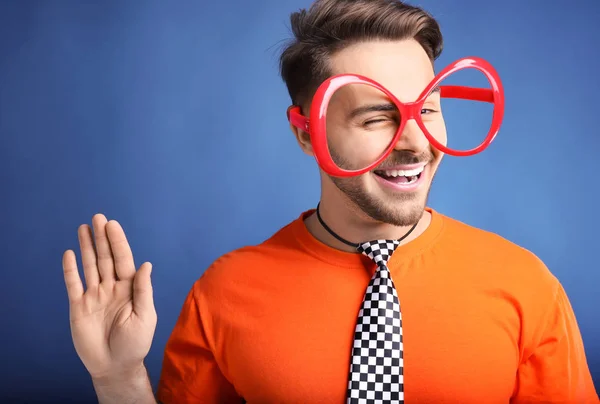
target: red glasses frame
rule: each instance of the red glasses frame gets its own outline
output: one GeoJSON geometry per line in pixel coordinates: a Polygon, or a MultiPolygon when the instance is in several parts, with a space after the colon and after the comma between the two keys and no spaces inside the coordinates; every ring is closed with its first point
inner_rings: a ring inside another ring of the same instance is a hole
{"type": "Polygon", "coordinates": [[[360,175],[375,168],[392,152],[402,133],[408,120],[414,119],[425,136],[434,147],[443,153],[455,156],[470,156],[481,152],[487,148],[498,134],[504,115],[504,91],[498,74],[491,64],[483,59],[475,57],[469,57],[457,60],[442,70],[428,85],[414,102],[403,103],[388,90],[378,83],[366,77],[355,74],[341,74],[330,77],[321,84],[314,95],[310,110],[310,119],[302,115],[300,107],[293,105],[288,108],[287,113],[288,119],[292,125],[308,133],[310,136],[315,158],[320,167],[330,175],[338,177],[347,177],[360,175]],[[385,93],[398,108],[401,118],[401,123],[390,145],[380,157],[367,167],[356,170],[348,170],[338,167],[333,160],[329,151],[326,133],[326,119],[327,107],[334,93],[340,88],[349,84],[364,84],[369,85],[385,93]],[[474,68],[482,72],[490,82],[492,88],[482,88],[446,85],[439,86],[441,98],[455,98],[494,103],[494,108],[491,127],[484,141],[478,146],[469,150],[454,150],[438,142],[427,130],[422,120],[421,113],[423,105],[431,91],[450,75],[465,68],[474,68]]]}

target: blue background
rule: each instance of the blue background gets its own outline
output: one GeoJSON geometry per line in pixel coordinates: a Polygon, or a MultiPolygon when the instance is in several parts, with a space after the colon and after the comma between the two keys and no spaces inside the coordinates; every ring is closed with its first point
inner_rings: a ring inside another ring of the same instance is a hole
{"type": "MultiPolygon", "coordinates": [[[[281,41],[289,38],[288,14],[309,4],[309,0],[227,1],[109,1],[5,1],[0,3],[0,288],[0,316],[0,397],[17,402],[41,402],[62,399],[64,403],[94,398],[91,382],[74,350],[69,331],[67,299],[62,276],[61,255],[66,248],[77,248],[76,229],[98,211],[121,222],[129,236],[137,262],[151,261],[159,321],[156,336],[147,362],[154,384],[160,373],[163,349],[190,286],[216,257],[234,248],[262,241],[305,210],[314,207],[319,197],[319,178],[315,162],[300,151],[284,117],[289,98],[276,70],[281,41]]],[[[429,204],[443,213],[501,235],[537,253],[564,284],[578,318],[596,385],[600,388],[600,309],[598,258],[599,198],[598,173],[599,60],[596,52],[600,39],[600,2],[580,0],[569,3],[538,1],[421,0],[420,4],[440,20],[446,45],[438,67],[464,56],[477,55],[489,60],[500,72],[506,91],[506,116],[500,135],[487,152],[469,159],[446,157],[434,186],[429,204]]]]}

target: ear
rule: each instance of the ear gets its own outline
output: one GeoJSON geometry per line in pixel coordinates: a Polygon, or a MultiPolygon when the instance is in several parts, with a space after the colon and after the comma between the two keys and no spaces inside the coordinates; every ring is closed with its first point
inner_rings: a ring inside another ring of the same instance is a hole
{"type": "MultiPolygon", "coordinates": [[[[313,150],[309,133],[301,129],[300,129],[290,122],[290,128],[295,137],[303,152],[310,156],[314,156],[314,152],[313,150]]],[[[287,109],[288,121],[289,119],[289,112],[291,108],[296,107],[293,105],[287,109]]]]}

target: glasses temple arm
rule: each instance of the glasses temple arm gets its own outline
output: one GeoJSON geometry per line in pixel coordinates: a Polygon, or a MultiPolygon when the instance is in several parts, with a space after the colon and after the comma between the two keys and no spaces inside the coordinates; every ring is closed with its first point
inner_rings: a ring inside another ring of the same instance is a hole
{"type": "Polygon", "coordinates": [[[485,88],[470,87],[462,86],[445,85],[440,87],[440,96],[444,98],[452,98],[467,99],[475,101],[479,101],[493,103],[494,101],[494,94],[492,90],[493,89],[485,88]]]}

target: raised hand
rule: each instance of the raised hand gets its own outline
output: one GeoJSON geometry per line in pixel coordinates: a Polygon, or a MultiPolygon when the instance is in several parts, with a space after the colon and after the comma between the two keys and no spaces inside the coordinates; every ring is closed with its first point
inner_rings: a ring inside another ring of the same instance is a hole
{"type": "Polygon", "coordinates": [[[154,305],[151,278],[151,264],[146,262],[136,271],[132,252],[122,227],[115,221],[108,222],[104,215],[98,214],[92,218],[93,231],[88,225],[79,226],[78,233],[85,284],[85,291],[78,269],[74,250],[67,250],[63,256],[63,270],[69,300],[71,333],[76,351],[94,381],[125,377],[145,370],[143,362],[150,349],[157,322],[157,316],[154,305]]]}

